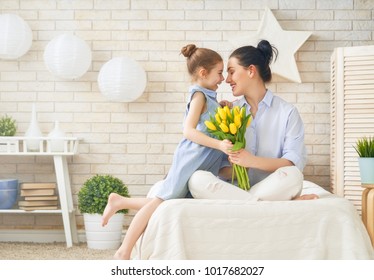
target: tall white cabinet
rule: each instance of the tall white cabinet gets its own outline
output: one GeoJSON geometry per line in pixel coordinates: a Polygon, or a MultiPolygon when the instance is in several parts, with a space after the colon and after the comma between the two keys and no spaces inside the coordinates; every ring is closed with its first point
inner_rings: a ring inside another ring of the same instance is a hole
{"type": "Polygon", "coordinates": [[[354,148],[357,139],[364,136],[374,136],[374,46],[360,46],[354,47],[335,48],[331,59],[331,152],[330,167],[331,185],[333,192],[352,201],[359,211],[361,209],[361,196],[363,190],[361,186],[358,164],[358,156],[354,148]]]}

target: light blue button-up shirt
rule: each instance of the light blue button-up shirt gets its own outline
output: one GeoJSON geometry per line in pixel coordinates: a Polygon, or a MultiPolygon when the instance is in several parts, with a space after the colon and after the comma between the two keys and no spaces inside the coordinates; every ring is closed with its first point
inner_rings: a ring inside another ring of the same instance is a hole
{"type": "MultiPolygon", "coordinates": [[[[253,154],[257,156],[271,158],[284,158],[289,160],[302,171],[306,163],[306,151],[304,141],[304,126],[301,118],[295,106],[288,103],[279,97],[275,95],[268,89],[265,96],[258,106],[258,110],[255,117],[252,121],[251,125],[246,129],[246,149],[253,154]]],[[[251,185],[255,184],[267,177],[270,173],[251,168],[248,173],[251,185]]],[[[247,114],[250,113],[250,106],[244,97],[233,103],[235,105],[242,106],[245,104],[247,107],[247,114]]]]}

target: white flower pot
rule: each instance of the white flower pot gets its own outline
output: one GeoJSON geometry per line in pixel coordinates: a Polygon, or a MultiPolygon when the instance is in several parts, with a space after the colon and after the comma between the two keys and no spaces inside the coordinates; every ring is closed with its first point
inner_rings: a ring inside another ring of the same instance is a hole
{"type": "Polygon", "coordinates": [[[108,223],[104,228],[101,224],[102,215],[96,214],[84,214],[84,223],[85,227],[87,244],[88,248],[95,249],[118,249],[121,243],[121,239],[124,219],[124,214],[116,214],[112,216],[108,223]]]}

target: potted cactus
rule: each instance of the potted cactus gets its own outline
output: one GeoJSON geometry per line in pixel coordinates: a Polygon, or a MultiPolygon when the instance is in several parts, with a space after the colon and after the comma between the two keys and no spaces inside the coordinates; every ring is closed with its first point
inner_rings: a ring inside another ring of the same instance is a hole
{"type": "Polygon", "coordinates": [[[110,220],[108,224],[104,227],[101,226],[101,221],[104,210],[107,203],[109,194],[113,192],[129,198],[128,188],[121,180],[111,175],[95,175],[84,182],[84,183],[78,194],[78,207],[81,213],[83,214],[88,248],[97,249],[114,249],[118,248],[121,242],[122,232],[123,227],[124,215],[128,210],[124,209],[117,212],[110,220]]]}
{"type": "Polygon", "coordinates": [[[366,184],[374,184],[374,137],[364,137],[359,139],[358,139],[356,143],[355,149],[359,156],[359,164],[361,180],[361,183],[366,184]]]}

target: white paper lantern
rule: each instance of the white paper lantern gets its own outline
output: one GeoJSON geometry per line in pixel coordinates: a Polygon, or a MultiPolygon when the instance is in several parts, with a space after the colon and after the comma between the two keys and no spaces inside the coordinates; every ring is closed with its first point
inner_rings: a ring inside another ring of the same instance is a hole
{"type": "Polygon", "coordinates": [[[17,15],[13,14],[0,14],[0,59],[16,59],[22,56],[28,52],[31,47],[32,43],[32,32],[30,28],[26,22],[22,18],[17,15]]]}
{"type": "Polygon", "coordinates": [[[70,80],[79,78],[85,74],[90,66],[92,57],[91,50],[87,43],[77,36],[70,34],[64,34],[56,37],[47,44],[44,53],[44,61],[47,69],[57,77],[70,80]]]}
{"type": "Polygon", "coordinates": [[[118,57],[112,59],[103,65],[99,73],[98,80],[98,85],[101,92],[106,98],[112,101],[130,102],[135,100],[142,95],[146,86],[146,73],[139,63],[133,59],[126,57],[118,57]]]}

